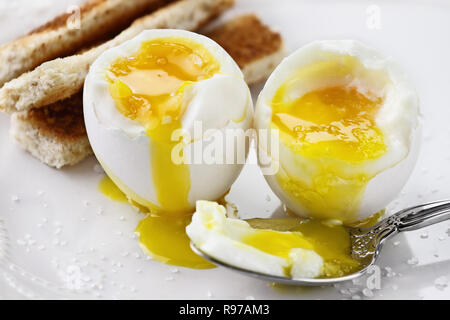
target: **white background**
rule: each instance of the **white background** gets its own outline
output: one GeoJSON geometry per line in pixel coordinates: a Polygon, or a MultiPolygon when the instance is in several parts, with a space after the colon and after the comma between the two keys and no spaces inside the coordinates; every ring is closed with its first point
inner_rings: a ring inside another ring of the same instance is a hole
{"type": "MultiPolygon", "coordinates": [[[[237,299],[251,298],[290,299],[337,299],[366,298],[363,293],[364,283],[348,283],[344,287],[312,288],[280,288],[221,269],[202,271],[171,267],[146,259],[133,236],[133,230],[142,216],[125,205],[111,202],[97,192],[97,184],[101,176],[94,171],[95,159],[91,158],[74,167],[58,171],[47,167],[20,149],[8,136],[9,120],[8,115],[0,114],[0,255],[4,255],[9,263],[0,263],[0,298],[42,298],[73,297],[78,298],[237,299]],[[80,287],[82,291],[66,290],[80,287]]],[[[424,142],[418,165],[404,191],[390,207],[390,211],[433,200],[450,198],[450,58],[450,3],[443,1],[341,1],[255,0],[238,0],[237,6],[226,17],[246,12],[257,12],[263,20],[283,33],[289,52],[315,39],[359,39],[388,56],[393,56],[410,75],[419,92],[424,124],[424,142]]],[[[383,270],[382,289],[373,291],[374,299],[425,298],[450,299],[450,287],[436,285],[450,278],[450,221],[422,231],[401,235],[386,245],[379,263],[383,270]],[[386,272],[385,267],[391,268],[393,272],[386,272]]],[[[82,2],[66,0],[0,0],[0,43],[11,40],[66,9],[70,4],[82,2]]],[[[232,189],[231,197],[244,217],[268,216],[279,209],[280,204],[267,186],[257,167],[250,163],[232,189]]],[[[261,86],[253,88],[256,97],[261,86]]]]}

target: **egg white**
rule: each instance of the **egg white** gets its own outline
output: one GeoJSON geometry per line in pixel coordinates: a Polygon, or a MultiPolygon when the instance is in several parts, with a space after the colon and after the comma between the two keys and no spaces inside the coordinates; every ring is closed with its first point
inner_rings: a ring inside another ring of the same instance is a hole
{"type": "MultiPolygon", "coordinates": [[[[270,105],[277,90],[288,80],[292,79],[296,72],[315,63],[325,61],[332,61],[342,56],[356,57],[360,64],[352,74],[345,77],[331,77],[309,81],[305,79],[298,79],[291,93],[291,98],[299,97],[308,92],[330,86],[343,85],[356,87],[361,93],[370,92],[385,98],[374,121],[383,134],[387,150],[384,155],[375,160],[366,162],[363,166],[355,168],[355,172],[377,174],[368,184],[354,220],[362,220],[385,208],[399,193],[409,178],[416,162],[420,145],[421,129],[420,125],[419,100],[416,92],[404,73],[391,59],[385,58],[375,51],[356,41],[346,40],[334,40],[332,41],[317,41],[309,44],[299,49],[284,60],[271,75],[259,97],[256,108],[255,123],[257,130],[269,129],[272,116],[272,109],[270,105]]],[[[296,154],[280,141],[279,157],[275,157],[265,145],[259,144],[259,157],[261,163],[269,163],[275,172],[279,167],[285,175],[292,177],[305,177],[306,173],[299,164],[307,164],[307,160],[303,159],[301,155],[296,154]]],[[[309,216],[308,210],[289,195],[279,184],[275,175],[270,174],[265,176],[272,189],[291,210],[301,216],[309,216]]]]}
{"type": "MultiPolygon", "coordinates": [[[[124,188],[146,202],[159,206],[152,178],[152,170],[150,157],[153,143],[146,134],[145,128],[136,121],[130,120],[119,112],[109,91],[109,84],[106,76],[111,64],[120,57],[130,57],[139,50],[143,42],[154,39],[176,37],[188,39],[203,46],[220,63],[220,71],[211,78],[194,84],[186,90],[184,97],[188,107],[182,118],[182,128],[194,136],[194,122],[202,121],[204,130],[211,129],[224,131],[231,128],[247,130],[251,127],[253,120],[253,105],[249,89],[238,66],[225,50],[212,40],[204,36],[183,30],[163,29],[165,30],[146,30],[135,38],[105,52],[93,63],[86,79],[84,89],[84,116],[90,142],[96,156],[108,174],[124,188]]],[[[216,200],[227,192],[241,171],[243,164],[225,165],[190,164],[191,185],[188,200],[193,209],[198,199],[216,200]]],[[[189,155],[201,141],[194,141],[186,147],[185,153],[189,155]]],[[[235,152],[236,145],[230,144],[225,152],[235,152]]]]}

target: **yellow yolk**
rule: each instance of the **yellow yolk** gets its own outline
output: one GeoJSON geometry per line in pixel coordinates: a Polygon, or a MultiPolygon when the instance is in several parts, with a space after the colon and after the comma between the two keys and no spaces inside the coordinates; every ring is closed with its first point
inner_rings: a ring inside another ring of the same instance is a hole
{"type": "MultiPolygon", "coordinates": [[[[255,219],[247,221],[253,228],[260,229],[272,229],[257,231],[253,234],[243,238],[243,242],[264,252],[287,259],[292,248],[299,248],[313,251],[322,257],[324,263],[321,277],[326,278],[339,277],[353,273],[361,269],[361,265],[351,257],[351,247],[350,236],[347,230],[342,226],[333,226],[317,220],[293,219],[255,219]]],[[[286,276],[290,276],[288,268],[286,276]]]]}
{"type": "MultiPolygon", "coordinates": [[[[110,93],[115,101],[118,111],[126,117],[139,123],[144,127],[151,142],[150,163],[153,184],[159,205],[159,207],[141,198],[126,188],[121,188],[135,205],[149,208],[151,212],[139,225],[136,231],[139,235],[140,242],[146,252],[159,261],[170,264],[194,268],[210,268],[214,266],[194,253],[189,246],[189,241],[184,229],[190,222],[192,215],[188,198],[190,187],[190,170],[187,164],[175,164],[172,160],[172,150],[181,141],[172,141],[172,135],[175,130],[182,128],[181,120],[187,105],[184,98],[186,90],[196,82],[211,78],[220,71],[220,64],[205,47],[188,39],[172,37],[165,39],[151,40],[143,43],[139,51],[132,56],[117,59],[110,67],[108,77],[110,93]]],[[[111,190],[105,193],[112,195],[111,190]]]]}
{"type": "Polygon", "coordinates": [[[356,88],[340,86],[326,88],[310,92],[297,99],[290,100],[286,99],[290,88],[287,84],[278,90],[271,104],[273,111],[271,124],[273,128],[279,129],[281,141],[295,153],[301,155],[303,161],[302,166],[312,178],[303,180],[278,173],[277,178],[282,188],[304,207],[308,210],[313,217],[321,219],[334,219],[346,222],[354,220],[367,183],[376,175],[359,169],[364,162],[376,159],[382,156],[386,150],[382,132],[376,127],[375,118],[382,102],[382,98],[370,98],[359,92],[356,88]]]}

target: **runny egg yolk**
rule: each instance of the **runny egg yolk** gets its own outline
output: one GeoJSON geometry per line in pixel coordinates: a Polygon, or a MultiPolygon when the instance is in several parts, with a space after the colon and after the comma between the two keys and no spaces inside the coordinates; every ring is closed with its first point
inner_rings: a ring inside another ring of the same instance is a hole
{"type": "Polygon", "coordinates": [[[271,124],[273,128],[279,129],[281,141],[296,154],[301,155],[301,165],[309,178],[302,179],[281,174],[276,175],[278,180],[283,189],[304,207],[313,217],[321,219],[335,219],[345,222],[354,221],[367,183],[377,174],[361,170],[363,163],[381,157],[386,151],[383,135],[375,122],[376,115],[384,99],[377,97],[369,97],[361,93],[354,87],[341,86],[327,87],[309,92],[297,99],[287,100],[289,86],[285,85],[278,90],[271,104],[273,111],[271,124]]]}
{"type": "Polygon", "coordinates": [[[194,254],[189,246],[189,240],[184,231],[192,214],[188,199],[190,188],[190,173],[189,166],[184,164],[175,164],[172,160],[172,150],[180,141],[172,141],[172,135],[175,130],[182,128],[181,119],[187,106],[184,96],[187,89],[195,83],[212,77],[220,71],[220,64],[203,45],[185,38],[171,37],[170,38],[150,40],[143,43],[138,52],[131,56],[118,58],[108,69],[109,90],[119,112],[126,117],[139,123],[144,127],[151,142],[150,163],[153,184],[159,205],[143,203],[131,193],[126,196],[139,205],[151,207],[151,213],[139,225],[136,231],[139,235],[141,244],[154,258],[166,263],[198,268],[213,267],[208,262],[194,254]]]}
{"type": "MultiPolygon", "coordinates": [[[[320,277],[325,278],[331,278],[344,276],[359,271],[361,267],[360,263],[351,257],[351,245],[350,236],[347,230],[341,225],[332,225],[315,219],[311,220],[307,220],[296,218],[289,219],[256,219],[247,221],[254,229],[266,229],[257,231],[243,239],[244,243],[269,254],[288,259],[290,251],[294,248],[299,248],[313,251],[322,257],[324,264],[322,268],[320,277]]],[[[290,276],[290,271],[288,267],[286,271],[286,276],[290,276]]]]}

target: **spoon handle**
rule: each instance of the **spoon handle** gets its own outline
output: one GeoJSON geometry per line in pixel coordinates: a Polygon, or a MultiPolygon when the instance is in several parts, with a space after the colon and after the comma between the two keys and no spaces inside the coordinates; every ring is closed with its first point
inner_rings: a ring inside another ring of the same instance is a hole
{"type": "Polygon", "coordinates": [[[378,256],[379,252],[379,247],[384,241],[394,236],[400,232],[417,230],[446,220],[450,220],[450,200],[426,204],[414,207],[403,210],[383,220],[371,228],[359,228],[351,230],[352,249],[356,257],[378,256]]]}
{"type": "Polygon", "coordinates": [[[399,232],[416,230],[438,223],[448,220],[450,220],[450,201],[441,201],[414,207],[398,213],[390,218],[397,218],[397,228],[399,232]]]}

